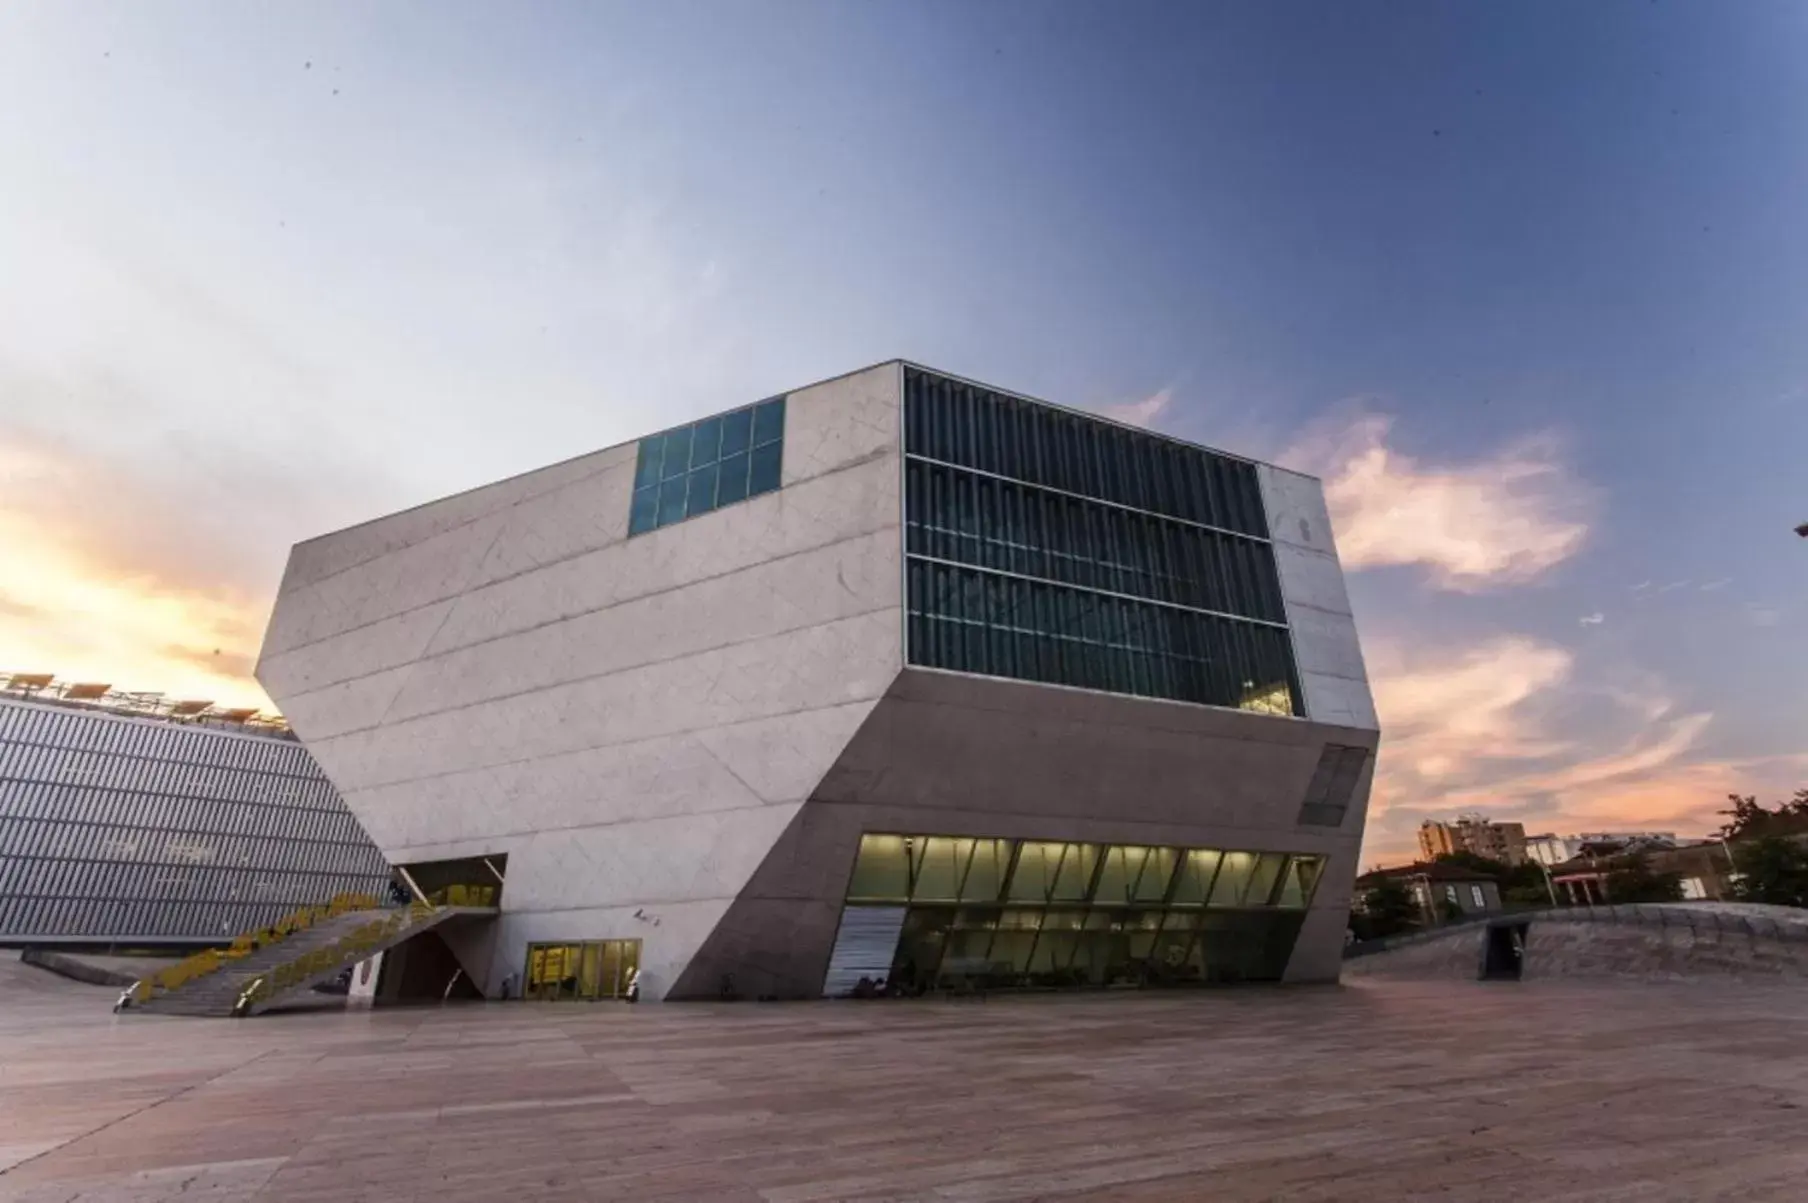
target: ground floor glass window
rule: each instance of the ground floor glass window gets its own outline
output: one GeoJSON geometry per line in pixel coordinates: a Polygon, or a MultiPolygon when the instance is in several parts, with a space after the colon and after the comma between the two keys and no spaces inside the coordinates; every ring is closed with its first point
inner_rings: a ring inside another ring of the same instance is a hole
{"type": "Polygon", "coordinates": [[[574,1001],[624,997],[632,973],[639,965],[641,941],[637,939],[529,944],[521,996],[528,1001],[574,1001]]]}
{"type": "Polygon", "coordinates": [[[846,913],[887,910],[902,917],[888,981],[898,989],[1109,987],[1276,980],[1282,975],[1325,862],[1316,854],[871,833],[865,835],[849,885],[846,913]]]}

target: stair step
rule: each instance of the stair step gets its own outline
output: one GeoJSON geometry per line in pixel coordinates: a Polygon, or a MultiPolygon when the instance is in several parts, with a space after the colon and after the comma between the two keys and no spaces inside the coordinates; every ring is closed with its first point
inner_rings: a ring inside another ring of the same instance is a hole
{"type": "MultiPolygon", "coordinates": [[[[283,940],[223,965],[220,969],[158,995],[131,1009],[156,1014],[229,1017],[245,989],[256,981],[314,951],[326,947],[371,922],[395,915],[394,911],[351,911],[325,920],[283,940]]],[[[437,925],[457,912],[452,908],[441,908],[426,915],[413,917],[366,953],[372,956],[437,925]]],[[[261,1010],[279,1000],[305,992],[314,985],[357,963],[349,960],[312,975],[260,1000],[254,1010],[261,1010]]]]}

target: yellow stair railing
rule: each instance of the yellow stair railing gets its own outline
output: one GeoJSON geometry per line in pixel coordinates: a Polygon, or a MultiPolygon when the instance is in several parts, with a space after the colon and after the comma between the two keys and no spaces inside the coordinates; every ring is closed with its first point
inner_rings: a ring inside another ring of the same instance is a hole
{"type": "Polygon", "coordinates": [[[359,926],[332,943],[309,951],[255,979],[241,992],[233,1008],[233,1015],[243,1015],[253,1006],[311,978],[366,959],[412,925],[433,915],[439,909],[431,903],[416,901],[405,908],[392,911],[359,926]]]}
{"type": "Polygon", "coordinates": [[[381,904],[377,898],[367,894],[341,893],[323,905],[303,908],[284,917],[270,926],[241,934],[227,948],[204,950],[135,983],[129,993],[133,1003],[147,1002],[158,993],[175,989],[188,982],[215,972],[232,962],[325,920],[350,912],[379,909],[381,904]]]}

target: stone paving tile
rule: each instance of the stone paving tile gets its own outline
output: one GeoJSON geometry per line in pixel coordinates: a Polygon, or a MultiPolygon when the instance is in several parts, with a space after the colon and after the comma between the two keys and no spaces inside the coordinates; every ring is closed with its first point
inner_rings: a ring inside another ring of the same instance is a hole
{"type": "Polygon", "coordinates": [[[149,1203],[169,1199],[406,1203],[655,1200],[761,1203],[1052,1200],[1559,1200],[1808,1199],[1808,991],[1797,984],[1365,981],[1338,988],[907,1003],[538,1007],[520,1003],[374,1011],[304,1011],[233,1022],[109,1014],[112,994],[0,962],[0,1203],[149,1203]]]}

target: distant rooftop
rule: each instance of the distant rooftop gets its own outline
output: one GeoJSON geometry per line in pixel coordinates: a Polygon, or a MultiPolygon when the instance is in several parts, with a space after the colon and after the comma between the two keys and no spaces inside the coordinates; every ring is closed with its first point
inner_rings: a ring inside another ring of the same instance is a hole
{"type": "Polygon", "coordinates": [[[292,740],[296,738],[281,715],[264,713],[259,708],[229,708],[217,706],[211,699],[178,699],[159,692],[131,692],[115,689],[111,683],[75,682],[60,681],[51,673],[0,672],[0,700],[28,701],[130,717],[292,740]]]}
{"type": "Polygon", "coordinates": [[[1356,885],[1371,884],[1384,879],[1399,879],[1415,877],[1422,877],[1435,882],[1491,882],[1496,880],[1492,875],[1467,868],[1459,864],[1441,861],[1420,862],[1394,867],[1378,867],[1356,877],[1356,885]]]}

